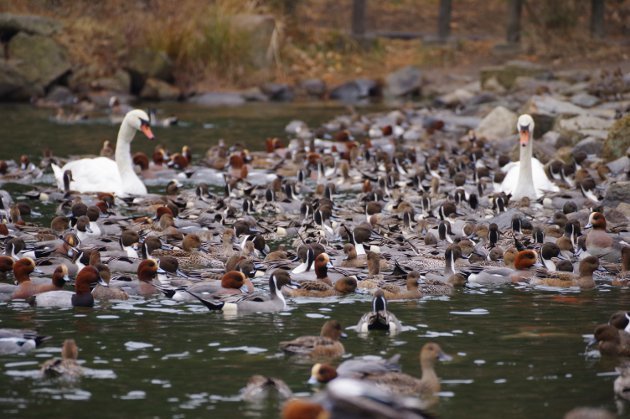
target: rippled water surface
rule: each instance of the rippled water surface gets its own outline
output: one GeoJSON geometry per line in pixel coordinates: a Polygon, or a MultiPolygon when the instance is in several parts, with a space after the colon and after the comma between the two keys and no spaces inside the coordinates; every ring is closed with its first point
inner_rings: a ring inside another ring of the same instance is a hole
{"type": "MultiPolygon", "coordinates": [[[[21,302],[0,303],[0,327],[30,328],[54,337],[39,349],[27,355],[0,356],[0,410],[2,417],[82,416],[99,417],[246,417],[277,418],[279,403],[275,400],[256,406],[239,400],[239,392],[251,374],[266,374],[284,379],[298,396],[314,392],[307,383],[312,362],[285,357],[278,349],[278,342],[305,334],[317,334],[325,319],[336,318],[346,327],[352,326],[370,307],[368,296],[358,296],[327,301],[289,300],[290,312],[229,318],[196,305],[162,300],[133,300],[87,309],[34,309],[21,302]],[[75,338],[80,348],[79,357],[90,374],[75,384],[38,379],[38,365],[56,354],[65,338],[75,338]]],[[[615,310],[627,309],[630,304],[629,290],[600,287],[594,291],[560,293],[516,288],[459,290],[452,296],[389,304],[407,329],[393,338],[379,333],[360,338],[354,330],[346,330],[349,336],[344,342],[348,357],[369,354],[388,356],[400,353],[404,372],[419,376],[418,351],[428,341],[437,341],[455,359],[436,366],[442,381],[442,396],[436,414],[448,418],[482,417],[541,418],[559,417],[575,406],[599,406],[616,411],[613,394],[614,360],[600,359],[596,351],[587,351],[586,336],[615,310]]],[[[190,127],[155,130],[161,141],[171,149],[190,143],[198,156],[223,136],[227,141],[245,141],[253,147],[272,135],[283,135],[285,123],[298,116],[315,125],[345,110],[341,107],[294,107],[274,105],[260,105],[219,110],[176,106],[180,118],[191,121],[190,127]],[[202,128],[203,121],[214,124],[214,128],[202,128]]],[[[34,155],[47,145],[58,155],[97,153],[104,138],[115,138],[117,127],[106,124],[60,125],[47,122],[48,111],[2,105],[0,123],[0,159],[14,158],[23,153],[34,155]]],[[[153,145],[144,140],[135,141],[132,148],[149,151],[153,145]]],[[[3,185],[13,191],[29,189],[23,186],[3,185]]]]}

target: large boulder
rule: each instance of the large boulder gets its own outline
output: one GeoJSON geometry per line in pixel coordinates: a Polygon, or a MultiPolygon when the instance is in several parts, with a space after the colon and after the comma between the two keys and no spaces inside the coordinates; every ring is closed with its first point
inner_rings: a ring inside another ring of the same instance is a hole
{"type": "Polygon", "coordinates": [[[482,68],[480,74],[481,85],[483,89],[487,89],[487,84],[497,83],[502,87],[509,90],[515,87],[516,80],[520,77],[525,77],[548,78],[550,74],[549,70],[537,64],[524,61],[511,61],[502,66],[495,66],[482,68]]]}
{"type": "Polygon", "coordinates": [[[326,82],[320,79],[308,79],[300,82],[299,87],[305,92],[307,96],[314,98],[322,98],[326,93],[327,87],[326,82]]]}
{"type": "Polygon", "coordinates": [[[49,36],[61,29],[62,25],[59,21],[47,17],[28,15],[19,15],[8,13],[0,13],[0,34],[3,39],[9,39],[19,32],[23,32],[45,36],[49,36]]]}
{"type": "Polygon", "coordinates": [[[237,93],[229,92],[209,92],[191,97],[188,101],[195,104],[206,106],[232,106],[241,105],[245,103],[246,101],[241,94],[237,93]]]}
{"type": "Polygon", "coordinates": [[[108,77],[101,77],[94,80],[90,83],[90,88],[100,90],[107,90],[112,92],[121,93],[129,93],[131,88],[131,78],[128,72],[121,69],[112,75],[108,77]]]}
{"type": "Polygon", "coordinates": [[[28,82],[18,69],[10,62],[4,60],[0,60],[0,100],[5,100],[18,99],[20,95],[22,95],[28,84],[28,82]]]}
{"type": "Polygon", "coordinates": [[[518,116],[513,112],[502,106],[498,106],[491,111],[486,117],[482,119],[476,129],[476,134],[481,137],[485,137],[489,140],[502,140],[515,133],[518,116]]]}
{"type": "Polygon", "coordinates": [[[626,115],[615,122],[615,123],[610,130],[604,143],[602,156],[608,160],[613,160],[624,156],[630,145],[630,115],[626,115]]]}
{"type": "Polygon", "coordinates": [[[33,95],[42,95],[47,87],[60,78],[70,72],[71,66],[66,50],[51,38],[39,35],[30,35],[24,32],[20,32],[12,38],[9,44],[9,55],[11,60],[14,64],[16,69],[28,83],[23,92],[23,98],[33,95]]]}
{"type": "Polygon", "coordinates": [[[294,92],[292,87],[286,84],[269,82],[264,84],[260,86],[261,91],[272,101],[288,102],[293,100],[295,96],[294,92]]]}
{"type": "Polygon", "coordinates": [[[176,87],[159,79],[149,78],[145,83],[139,97],[143,99],[152,100],[168,100],[173,101],[178,99],[181,95],[180,90],[176,87]]]}
{"type": "Polygon", "coordinates": [[[622,181],[610,184],[605,194],[604,201],[601,203],[606,207],[614,207],[618,204],[623,202],[628,203],[630,202],[630,181],[622,181]]]}
{"type": "Polygon", "coordinates": [[[412,66],[407,66],[387,75],[385,81],[384,92],[386,96],[395,97],[414,95],[420,95],[422,84],[422,74],[419,68],[412,66]]]}
{"type": "Polygon", "coordinates": [[[344,102],[354,102],[371,97],[379,96],[380,92],[380,87],[376,81],[368,79],[355,79],[357,80],[350,81],[337,86],[331,90],[329,95],[330,99],[343,101],[344,102]]]}
{"type": "Polygon", "coordinates": [[[248,54],[249,60],[254,67],[259,68],[265,68],[273,65],[273,51],[280,46],[275,44],[279,38],[274,35],[276,28],[276,23],[275,18],[271,15],[262,15],[240,14],[232,17],[231,22],[233,28],[247,35],[249,46],[248,54]]]}
{"type": "Polygon", "coordinates": [[[129,72],[131,76],[131,87],[132,93],[139,93],[144,86],[144,84],[148,78],[154,78],[169,82],[174,81],[173,72],[174,66],[172,61],[164,51],[158,51],[147,49],[135,50],[129,58],[127,62],[126,68],[129,72]]]}

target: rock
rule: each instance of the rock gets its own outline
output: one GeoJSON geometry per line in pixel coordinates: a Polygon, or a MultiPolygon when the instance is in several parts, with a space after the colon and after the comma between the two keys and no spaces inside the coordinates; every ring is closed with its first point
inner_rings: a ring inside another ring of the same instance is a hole
{"type": "Polygon", "coordinates": [[[593,137],[587,137],[577,143],[574,147],[574,153],[580,152],[584,152],[588,155],[599,155],[602,149],[603,145],[603,140],[593,137]]]}
{"type": "Polygon", "coordinates": [[[244,99],[249,102],[265,102],[269,101],[269,97],[262,92],[259,87],[252,87],[252,88],[242,91],[241,94],[244,99]]]}
{"type": "Polygon", "coordinates": [[[164,51],[156,51],[148,49],[136,49],[133,54],[129,57],[127,64],[125,68],[129,73],[131,77],[131,92],[136,94],[140,92],[148,78],[153,78],[169,82],[173,82],[173,71],[174,67],[172,61],[164,51]]]}
{"type": "Polygon", "coordinates": [[[29,15],[19,15],[8,13],[0,13],[0,36],[4,41],[9,39],[19,32],[25,32],[29,34],[34,34],[46,36],[49,36],[61,29],[62,25],[59,21],[46,17],[29,15]]]}
{"type": "Polygon", "coordinates": [[[564,101],[549,95],[542,96],[536,95],[531,97],[524,107],[524,113],[535,114],[544,114],[552,116],[565,115],[580,115],[586,113],[587,111],[569,102],[564,101]]]}
{"type": "Polygon", "coordinates": [[[501,106],[498,106],[482,119],[475,131],[478,136],[487,138],[489,140],[501,140],[515,133],[518,116],[509,110],[501,106]]]}
{"type": "Polygon", "coordinates": [[[28,83],[23,89],[25,94],[36,95],[41,95],[47,87],[60,78],[70,72],[71,66],[68,56],[65,49],[51,38],[39,35],[29,35],[24,32],[20,32],[12,38],[9,44],[9,55],[17,70],[28,83]]]}
{"type": "Polygon", "coordinates": [[[24,77],[11,61],[0,60],[0,99],[2,100],[23,99],[25,100],[29,97],[28,93],[24,93],[27,82],[24,77]]]}
{"type": "Polygon", "coordinates": [[[574,104],[581,107],[586,108],[591,108],[599,103],[599,99],[596,97],[587,93],[581,92],[583,93],[578,93],[572,96],[570,100],[574,104]]]}
{"type": "Polygon", "coordinates": [[[257,68],[265,68],[269,67],[273,64],[274,50],[278,50],[280,46],[275,44],[279,38],[275,35],[276,29],[276,23],[275,18],[271,15],[240,14],[232,17],[231,22],[233,28],[244,33],[249,43],[249,60],[252,65],[257,68]]]}
{"type": "Polygon", "coordinates": [[[242,95],[238,93],[232,92],[208,92],[198,95],[194,96],[188,99],[189,102],[205,106],[232,106],[241,105],[246,102],[242,95]]]}
{"type": "Polygon", "coordinates": [[[506,92],[506,88],[501,84],[499,82],[496,77],[493,76],[485,80],[483,84],[483,88],[488,91],[493,92],[499,94],[503,94],[506,92]]]}
{"type": "Polygon", "coordinates": [[[113,76],[109,77],[102,77],[96,79],[90,83],[90,88],[100,90],[108,90],[114,92],[129,93],[131,86],[131,77],[127,71],[122,70],[118,70],[113,76]]]}
{"type": "Polygon", "coordinates": [[[285,102],[292,101],[295,95],[292,87],[286,84],[274,83],[265,83],[260,87],[262,92],[269,97],[270,100],[275,101],[285,102]]]}
{"type": "Polygon", "coordinates": [[[419,96],[422,85],[422,73],[417,67],[411,66],[407,66],[387,75],[385,79],[385,95],[390,97],[413,96],[419,96]]]}
{"type": "Polygon", "coordinates": [[[617,205],[616,210],[623,214],[626,218],[630,218],[630,203],[625,202],[621,202],[617,205]]]}
{"type": "Polygon", "coordinates": [[[146,81],[140,95],[141,99],[154,100],[168,100],[173,101],[178,100],[181,95],[180,90],[176,87],[159,79],[149,78],[146,81]]]}
{"type": "Polygon", "coordinates": [[[617,175],[621,173],[630,171],[630,158],[627,156],[622,156],[622,157],[612,161],[607,164],[608,168],[610,169],[613,174],[617,175]]]}
{"type": "Polygon", "coordinates": [[[439,105],[447,107],[453,107],[461,105],[471,100],[474,96],[474,94],[464,89],[457,89],[449,93],[443,95],[437,98],[436,101],[439,105]]]}
{"type": "Polygon", "coordinates": [[[64,86],[54,86],[46,96],[47,101],[56,103],[62,106],[67,106],[75,104],[78,102],[78,98],[73,93],[70,89],[64,86]]]}
{"type": "Polygon", "coordinates": [[[609,131],[602,151],[602,157],[608,160],[611,160],[619,158],[625,155],[630,145],[630,114],[618,119],[609,131]]]}
{"type": "Polygon", "coordinates": [[[630,203],[630,181],[618,181],[620,182],[611,183],[606,191],[604,199],[602,205],[606,207],[614,207],[621,203],[630,203]]]}
{"type": "Polygon", "coordinates": [[[541,66],[536,64],[524,61],[511,61],[503,66],[494,66],[481,69],[480,76],[482,88],[489,90],[487,84],[493,77],[499,85],[508,90],[514,88],[517,77],[532,77],[541,78],[548,77],[550,73],[548,70],[541,66]]]}
{"type": "Polygon", "coordinates": [[[327,88],[325,81],[318,79],[307,79],[300,82],[300,88],[303,89],[306,94],[310,97],[317,98],[321,98],[325,96],[327,88]]]}
{"type": "Polygon", "coordinates": [[[606,131],[610,129],[614,121],[604,119],[589,115],[583,114],[572,118],[562,119],[559,123],[560,128],[569,131],[578,132],[583,132],[586,130],[601,130],[606,131]]]}
{"type": "Polygon", "coordinates": [[[359,79],[347,82],[336,87],[331,90],[329,97],[334,100],[338,100],[346,102],[352,102],[371,97],[378,96],[379,92],[379,86],[375,81],[367,79],[359,79]]]}

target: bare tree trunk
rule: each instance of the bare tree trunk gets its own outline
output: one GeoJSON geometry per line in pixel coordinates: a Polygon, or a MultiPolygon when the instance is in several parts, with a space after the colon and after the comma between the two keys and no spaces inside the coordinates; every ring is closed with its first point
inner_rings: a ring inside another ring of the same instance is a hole
{"type": "Polygon", "coordinates": [[[591,15],[590,26],[591,36],[595,38],[604,38],[604,26],[605,4],[605,0],[591,0],[591,15]]]}
{"type": "Polygon", "coordinates": [[[353,0],[352,17],[352,35],[356,37],[364,37],[366,30],[365,26],[366,6],[366,0],[353,0]]]}
{"type": "Polygon", "coordinates": [[[521,24],[520,24],[522,12],[523,4],[523,0],[508,0],[508,13],[507,34],[506,36],[508,44],[520,43],[521,33],[521,24]]]}
{"type": "Polygon", "coordinates": [[[452,7],[452,0],[440,0],[438,22],[438,37],[439,41],[443,42],[447,40],[450,34],[450,27],[452,7]]]}

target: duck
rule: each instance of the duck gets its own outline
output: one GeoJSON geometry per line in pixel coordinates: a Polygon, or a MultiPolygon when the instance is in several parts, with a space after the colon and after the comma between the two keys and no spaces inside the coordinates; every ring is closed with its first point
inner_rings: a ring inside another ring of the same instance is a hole
{"type": "Polygon", "coordinates": [[[75,380],[81,377],[84,373],[83,368],[77,363],[78,355],[78,348],[74,339],[66,339],[63,344],[61,352],[61,359],[57,358],[48,360],[41,366],[41,375],[45,378],[62,378],[68,380],[75,380]]]}
{"type": "Polygon", "coordinates": [[[386,330],[393,334],[400,332],[402,327],[395,315],[387,310],[387,302],[384,296],[383,290],[377,289],[374,294],[372,302],[372,311],[364,314],[359,321],[355,329],[360,333],[366,333],[371,330],[386,330]]]}
{"type": "Polygon", "coordinates": [[[358,257],[355,246],[351,243],[346,243],[343,247],[343,251],[346,256],[341,262],[339,266],[343,267],[360,268],[365,267],[367,262],[365,257],[361,258],[358,257]]]}
{"type": "MultiPolygon", "coordinates": [[[[123,289],[128,295],[136,295],[144,297],[150,297],[162,292],[155,281],[158,274],[162,274],[166,273],[159,267],[159,262],[155,259],[150,258],[141,261],[138,266],[137,271],[138,280],[129,282],[125,281],[110,282],[109,286],[112,286],[123,289]]],[[[105,285],[104,280],[102,285],[105,285]]]]}
{"type": "Polygon", "coordinates": [[[26,258],[22,258],[13,263],[13,269],[16,286],[11,296],[11,299],[26,299],[31,297],[37,293],[37,286],[31,281],[30,274],[36,271],[36,266],[33,258],[26,258]]]}
{"type": "Polygon", "coordinates": [[[94,299],[91,293],[91,289],[98,283],[105,286],[106,284],[101,278],[97,269],[92,266],[85,266],[78,274],[75,280],[75,292],[67,291],[52,291],[41,293],[29,298],[28,302],[32,305],[39,307],[94,307],[94,299]]]}
{"type": "Polygon", "coordinates": [[[45,292],[58,290],[62,290],[66,282],[70,281],[68,274],[68,267],[64,264],[59,264],[55,269],[52,276],[52,282],[49,284],[42,284],[36,286],[35,293],[37,294],[45,292]]]}
{"type": "Polygon", "coordinates": [[[225,313],[242,314],[248,314],[262,312],[279,312],[287,309],[286,301],[282,293],[282,287],[299,287],[299,284],[293,282],[288,272],[281,269],[275,269],[269,277],[269,296],[262,296],[254,294],[243,298],[239,301],[234,302],[212,301],[202,298],[194,293],[190,293],[211,311],[215,311],[219,310],[225,313]]]}
{"type": "Polygon", "coordinates": [[[630,246],[624,246],[621,250],[621,267],[620,271],[616,273],[615,278],[613,278],[612,284],[616,286],[627,286],[630,281],[630,246]]]}
{"type": "Polygon", "coordinates": [[[254,293],[254,287],[250,279],[242,271],[228,271],[222,276],[220,281],[214,280],[207,280],[193,284],[183,290],[176,291],[172,298],[177,301],[194,301],[195,299],[191,293],[198,295],[204,295],[204,298],[211,298],[221,300],[225,296],[230,296],[250,293],[254,293]]]}
{"type": "Polygon", "coordinates": [[[5,355],[21,353],[26,353],[31,351],[38,347],[44,342],[50,339],[50,336],[45,336],[39,335],[35,330],[3,328],[0,328],[0,355],[5,355]]]}
{"type": "Polygon", "coordinates": [[[577,275],[572,272],[564,272],[546,271],[538,272],[536,276],[531,278],[529,282],[530,285],[560,287],[568,287],[577,286],[581,289],[591,289],[595,287],[595,283],[593,279],[593,272],[599,268],[599,262],[597,258],[593,256],[590,256],[581,260],[579,264],[579,272],[577,275]]]}
{"type": "Polygon", "coordinates": [[[379,287],[384,292],[384,297],[388,300],[395,300],[418,299],[422,297],[422,291],[418,285],[418,281],[420,278],[420,273],[413,271],[407,274],[405,287],[401,287],[394,284],[384,284],[379,287]]]}
{"type": "Polygon", "coordinates": [[[345,360],[337,367],[324,363],[316,363],[311,370],[311,375],[308,381],[309,384],[317,384],[315,383],[326,384],[338,377],[354,378],[361,379],[369,375],[376,375],[388,372],[401,372],[401,367],[399,363],[400,356],[398,353],[387,360],[378,356],[368,355],[345,360]]]}
{"type": "Polygon", "coordinates": [[[592,212],[589,217],[589,223],[584,227],[593,229],[587,233],[585,243],[586,251],[591,255],[596,256],[610,262],[618,263],[621,258],[621,246],[618,240],[614,240],[612,236],[606,231],[607,223],[606,218],[602,212],[592,212]]]}
{"type": "Polygon", "coordinates": [[[435,371],[434,366],[436,361],[449,361],[453,358],[444,352],[438,343],[432,342],[428,342],[422,346],[419,356],[420,365],[422,374],[420,379],[401,372],[387,372],[383,374],[368,376],[364,379],[376,385],[376,386],[398,395],[413,396],[423,399],[431,399],[435,397],[440,390],[441,387],[439,379],[435,371]]]}
{"type": "Polygon", "coordinates": [[[468,282],[480,285],[499,285],[520,282],[536,274],[530,268],[537,265],[538,255],[533,249],[519,251],[516,255],[514,262],[515,269],[507,268],[495,268],[483,269],[477,272],[472,272],[468,270],[463,270],[464,274],[469,274],[467,278],[468,282]]]}
{"type": "Polygon", "coordinates": [[[97,301],[120,300],[127,300],[129,297],[127,293],[121,288],[113,287],[109,286],[111,278],[111,272],[108,265],[101,263],[99,263],[93,266],[98,270],[101,279],[108,285],[103,287],[100,283],[96,285],[92,291],[93,298],[97,301]]]}
{"type": "Polygon", "coordinates": [[[260,402],[269,398],[273,393],[279,400],[289,399],[293,394],[289,387],[283,380],[273,377],[258,375],[251,376],[248,380],[247,385],[240,392],[241,399],[247,402],[260,402]]]}
{"type": "MultiPolygon", "coordinates": [[[[332,266],[329,255],[326,253],[319,253],[315,258],[313,263],[314,267],[314,272],[306,271],[302,273],[298,273],[293,275],[293,280],[300,282],[306,280],[315,280],[322,283],[332,286],[333,282],[329,276],[328,272],[328,268],[332,266]]],[[[311,254],[310,250],[308,253],[311,254]]],[[[307,258],[311,256],[307,256],[307,258]]]]}
{"type": "Polygon", "coordinates": [[[345,348],[339,339],[345,336],[340,323],[336,320],[328,320],[323,325],[319,336],[302,336],[289,341],[282,341],[279,345],[281,350],[287,353],[299,355],[308,356],[315,358],[334,358],[341,357],[345,352],[345,348]]]}
{"type": "Polygon", "coordinates": [[[615,326],[608,324],[601,324],[596,327],[594,331],[594,342],[596,342],[599,350],[602,355],[621,356],[630,356],[630,334],[622,330],[617,329],[615,326]]]}
{"type": "Polygon", "coordinates": [[[630,365],[626,362],[616,367],[615,369],[619,375],[615,380],[613,384],[614,391],[616,396],[625,400],[630,401],[630,365]]]}
{"type": "Polygon", "coordinates": [[[151,130],[149,116],[142,110],[136,109],[128,112],[122,122],[118,134],[116,146],[115,161],[107,157],[99,157],[91,159],[82,159],[69,162],[61,168],[55,164],[51,164],[59,189],[63,189],[63,173],[67,170],[72,171],[71,189],[82,193],[89,192],[110,192],[122,197],[130,195],[147,195],[146,187],[136,174],[133,168],[130,146],[136,131],[141,131],[150,141],[155,138],[151,130]]]}
{"type": "Polygon", "coordinates": [[[283,294],[290,297],[310,297],[323,298],[335,296],[341,296],[353,293],[356,291],[358,282],[356,277],[352,276],[347,276],[336,280],[332,286],[323,281],[317,280],[304,280],[299,282],[300,288],[296,289],[286,288],[288,287],[283,288],[283,294]]]}
{"type": "Polygon", "coordinates": [[[552,182],[548,178],[543,165],[538,159],[532,157],[533,151],[534,125],[534,120],[529,114],[521,114],[517,121],[517,131],[519,132],[520,144],[520,157],[519,162],[515,162],[505,165],[502,169],[505,174],[505,178],[501,184],[498,192],[504,192],[512,195],[512,199],[519,200],[526,197],[531,200],[535,200],[542,197],[545,192],[556,192],[560,189],[552,182]]]}

